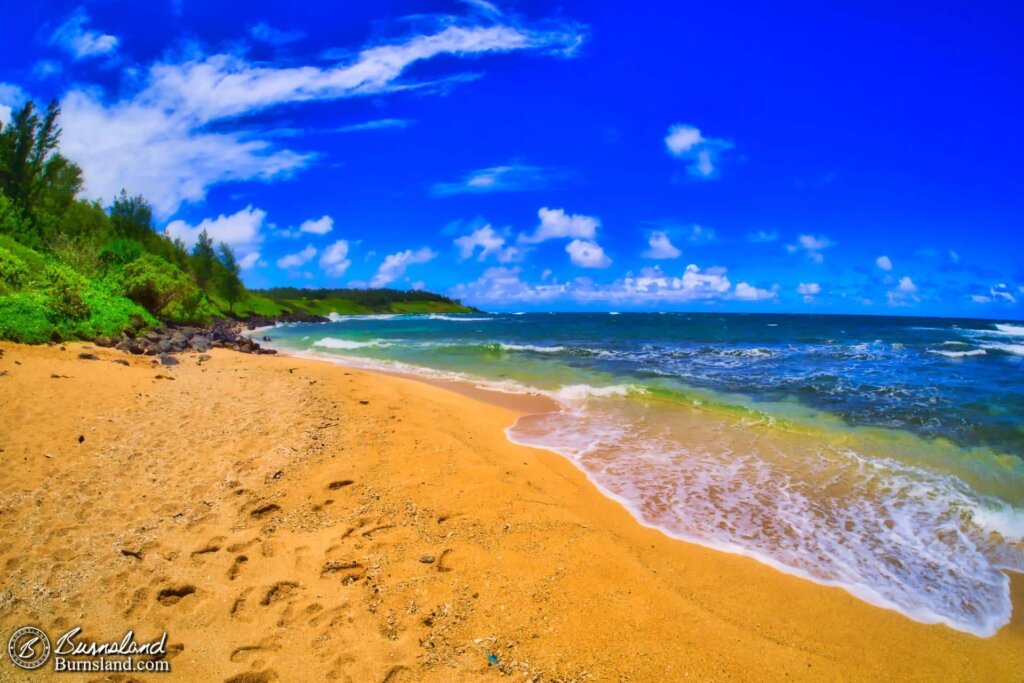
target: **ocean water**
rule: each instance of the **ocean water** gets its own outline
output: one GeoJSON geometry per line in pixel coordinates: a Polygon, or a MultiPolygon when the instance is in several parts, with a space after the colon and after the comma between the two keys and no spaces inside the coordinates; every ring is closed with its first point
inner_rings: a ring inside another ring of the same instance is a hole
{"type": "Polygon", "coordinates": [[[992,635],[1011,618],[1007,569],[1024,572],[1024,323],[965,320],[841,316],[702,314],[525,314],[346,316],[324,324],[285,325],[268,332],[280,350],[359,366],[472,383],[485,390],[548,395],[557,402],[556,411],[522,417],[506,431],[510,441],[549,449],[571,460],[606,494],[620,501],[642,522],[675,537],[751,557],[786,572],[843,589],[864,600],[926,623],[941,623],[982,637],[992,635]]]}

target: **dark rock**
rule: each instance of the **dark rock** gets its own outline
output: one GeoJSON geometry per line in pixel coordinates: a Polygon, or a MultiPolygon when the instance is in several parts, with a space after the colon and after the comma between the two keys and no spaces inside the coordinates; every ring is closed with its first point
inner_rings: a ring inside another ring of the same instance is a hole
{"type": "Polygon", "coordinates": [[[159,356],[160,364],[167,366],[171,366],[176,365],[180,363],[177,359],[170,355],[166,353],[161,353],[159,356]]]}
{"type": "Polygon", "coordinates": [[[199,335],[194,335],[189,341],[189,346],[196,351],[201,352],[209,351],[213,343],[206,337],[199,335]]]}
{"type": "Polygon", "coordinates": [[[434,555],[427,554],[420,557],[419,560],[422,563],[426,564],[430,564],[434,563],[436,559],[434,555]]]}
{"type": "Polygon", "coordinates": [[[269,335],[265,335],[262,337],[262,341],[267,342],[273,341],[269,335]]]}
{"type": "Polygon", "coordinates": [[[79,359],[88,360],[99,360],[99,357],[94,354],[90,353],[83,353],[78,354],[79,359]]]}
{"type": "Polygon", "coordinates": [[[105,336],[101,336],[94,339],[94,343],[98,346],[104,348],[109,348],[113,347],[117,344],[117,340],[112,337],[105,336]]]}
{"type": "Polygon", "coordinates": [[[207,354],[200,354],[198,358],[198,363],[202,363],[211,359],[213,357],[207,354]]]}
{"type": "Polygon", "coordinates": [[[126,366],[130,366],[130,364],[127,360],[123,359],[114,359],[113,362],[119,364],[126,366]]]}

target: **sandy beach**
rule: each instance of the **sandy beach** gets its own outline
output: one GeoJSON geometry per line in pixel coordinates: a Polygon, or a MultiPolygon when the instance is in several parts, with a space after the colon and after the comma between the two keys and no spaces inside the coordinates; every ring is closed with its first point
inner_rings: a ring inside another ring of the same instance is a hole
{"type": "Polygon", "coordinates": [[[272,681],[445,681],[498,679],[552,681],[811,680],[1024,681],[1024,579],[1013,576],[1014,618],[996,636],[982,639],[942,626],[928,626],[747,559],[688,544],[641,525],[618,503],[605,497],[569,462],[553,453],[511,444],[503,432],[527,406],[491,401],[417,381],[284,356],[251,356],[214,349],[202,363],[198,354],[181,354],[175,367],[83,344],[30,347],[3,342],[0,364],[0,624],[3,646],[14,629],[33,623],[52,635],[77,626],[96,640],[118,639],[130,628],[142,639],[169,633],[171,673],[127,676],[20,671],[0,655],[0,681],[194,680],[257,683],[272,681]]]}

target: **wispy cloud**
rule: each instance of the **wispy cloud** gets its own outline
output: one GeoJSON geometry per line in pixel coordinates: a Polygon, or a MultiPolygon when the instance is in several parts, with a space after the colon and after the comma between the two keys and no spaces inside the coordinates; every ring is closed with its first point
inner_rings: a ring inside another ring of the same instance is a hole
{"type": "Polygon", "coordinates": [[[106,34],[87,28],[90,18],[84,9],[80,7],[73,12],[53,33],[50,38],[51,44],[58,46],[70,53],[75,60],[79,60],[111,54],[116,51],[120,40],[114,35],[106,34]]]}
{"type": "Polygon", "coordinates": [[[406,119],[394,118],[387,118],[368,121],[360,123],[341,126],[331,129],[331,132],[340,133],[347,133],[376,130],[397,129],[404,129],[411,125],[412,121],[406,119]]]}
{"type": "Polygon", "coordinates": [[[317,249],[312,245],[308,245],[299,252],[285,255],[277,260],[277,266],[282,269],[294,269],[302,266],[314,259],[317,253],[317,249]]]}
{"type": "Polygon", "coordinates": [[[370,281],[369,286],[375,288],[384,287],[403,276],[409,266],[426,263],[434,259],[437,254],[427,246],[414,251],[409,249],[386,256],[373,277],[370,281]]]}
{"type": "MultiPolygon", "coordinates": [[[[408,66],[444,55],[460,57],[521,51],[555,53],[574,42],[580,33],[576,26],[547,24],[543,30],[510,23],[483,24],[449,17],[436,32],[413,36],[401,41],[372,45],[334,65],[279,66],[253,63],[236,54],[206,54],[194,45],[182,59],[159,61],[140,73],[138,90],[126,97],[111,102],[95,87],[77,87],[63,97],[63,150],[83,167],[87,195],[107,199],[124,187],[148,196],[159,216],[172,215],[182,203],[202,200],[210,186],[227,181],[272,180],[290,175],[314,162],[315,154],[277,147],[270,136],[235,124],[235,120],[287,104],[385,94],[424,86],[422,82],[400,80],[408,66]]],[[[108,40],[83,44],[86,50],[117,47],[108,40]]]]}
{"type": "Polygon", "coordinates": [[[691,125],[679,123],[671,126],[664,140],[668,154],[687,162],[687,170],[690,175],[703,179],[709,179],[717,176],[720,160],[723,154],[734,147],[733,143],[721,138],[708,138],[703,136],[699,128],[691,125]]]}
{"type": "Polygon", "coordinates": [[[643,252],[643,257],[651,259],[674,259],[679,257],[682,252],[672,244],[668,235],[664,232],[658,231],[653,231],[648,240],[649,248],[643,252]]]}
{"type": "Polygon", "coordinates": [[[773,230],[771,231],[759,230],[755,232],[747,235],[747,240],[752,243],[770,243],[778,240],[778,232],[773,230]]]}
{"type": "Polygon", "coordinates": [[[893,270],[893,265],[891,260],[887,255],[882,255],[877,257],[875,261],[877,267],[882,270],[887,272],[893,270]]]}
{"type": "Polygon", "coordinates": [[[822,263],[824,259],[823,251],[832,246],[832,242],[827,237],[806,234],[798,236],[797,242],[786,246],[787,251],[791,253],[803,252],[812,261],[816,263],[822,263]]]}
{"type": "Polygon", "coordinates": [[[510,164],[477,170],[467,173],[460,181],[435,184],[432,189],[433,195],[446,196],[459,194],[522,191],[545,187],[556,175],[539,167],[520,164],[510,164]]]}
{"type": "Polygon", "coordinates": [[[260,22],[249,29],[250,34],[255,40],[272,45],[282,45],[295,42],[304,38],[306,34],[302,31],[298,30],[283,30],[272,27],[265,22],[260,22]]]}

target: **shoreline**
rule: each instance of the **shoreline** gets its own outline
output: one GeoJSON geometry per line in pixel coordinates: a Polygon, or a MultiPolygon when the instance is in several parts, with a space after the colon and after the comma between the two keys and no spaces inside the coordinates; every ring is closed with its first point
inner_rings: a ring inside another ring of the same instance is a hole
{"type": "MultiPolygon", "coordinates": [[[[485,656],[493,653],[503,669],[544,680],[705,678],[904,679],[970,678],[1012,681],[1024,665],[1024,617],[1015,609],[1010,624],[988,639],[921,623],[750,559],[677,540],[640,523],[622,506],[600,492],[577,466],[551,451],[511,444],[503,431],[519,413],[416,380],[289,356],[248,356],[215,349],[202,365],[187,354],[172,368],[153,367],[149,358],[128,358],[129,368],[110,363],[124,354],[92,349],[101,361],[78,360],[79,344],[66,350],[4,344],[0,432],[8,435],[0,457],[11,474],[0,486],[0,560],[10,578],[10,597],[0,601],[0,630],[6,633],[27,620],[52,629],[82,619],[88,632],[111,638],[134,626],[141,637],[164,628],[182,649],[171,661],[175,672],[189,679],[224,680],[243,672],[333,680],[474,680],[498,673],[485,656]],[[159,601],[160,590],[195,586],[170,607],[159,601]],[[119,548],[140,552],[140,559],[121,554],[119,548]]],[[[1021,606],[1023,577],[1011,574],[1014,603],[1021,606]]]]}
{"type": "MultiPolygon", "coordinates": [[[[301,358],[384,376],[403,379],[441,388],[483,403],[506,408],[518,413],[514,421],[502,430],[509,443],[518,446],[543,450],[561,458],[584,476],[589,484],[600,494],[623,508],[638,525],[654,530],[674,541],[696,545],[706,549],[750,559],[778,572],[827,588],[838,589],[871,606],[893,612],[906,619],[926,626],[941,625],[974,637],[987,638],[1008,627],[1013,614],[1021,607],[1014,591],[1014,581],[1024,582],[1024,573],[1003,567],[998,569],[1009,578],[1011,617],[992,633],[982,635],[956,626],[941,616],[910,615],[901,606],[886,599],[871,588],[817,577],[805,570],[787,565],[771,556],[734,543],[716,541],[676,532],[648,520],[633,502],[609,489],[570,455],[548,446],[517,441],[512,433],[521,419],[570,409],[567,405],[544,393],[528,394],[481,386],[475,379],[442,379],[431,376],[435,371],[429,367],[411,366],[409,371],[391,370],[381,366],[382,362],[371,362],[360,357],[311,351],[293,351],[273,343],[264,344],[285,357],[301,358]]],[[[268,326],[252,332],[254,336],[277,326],[268,326]]]]}

